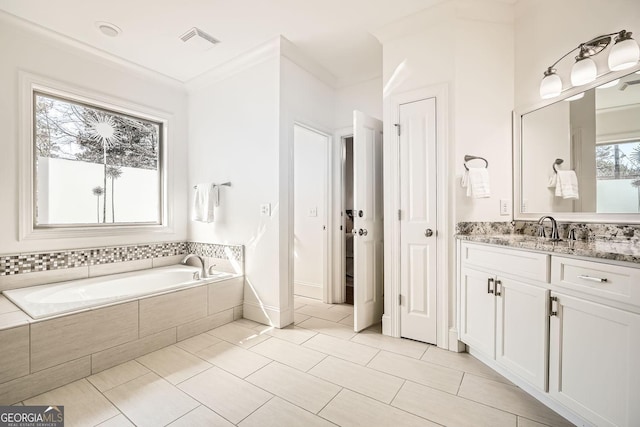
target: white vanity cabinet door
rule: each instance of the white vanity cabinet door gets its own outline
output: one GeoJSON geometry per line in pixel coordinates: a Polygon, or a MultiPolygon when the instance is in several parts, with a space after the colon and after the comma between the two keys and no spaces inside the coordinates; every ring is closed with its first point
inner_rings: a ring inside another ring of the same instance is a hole
{"type": "Polygon", "coordinates": [[[461,340],[475,350],[481,352],[487,356],[495,359],[495,310],[496,300],[494,295],[495,289],[495,277],[486,273],[470,268],[462,268],[460,280],[461,340]]]}
{"type": "Polygon", "coordinates": [[[640,426],[640,315],[561,294],[552,293],[552,297],[557,297],[557,301],[552,303],[551,310],[558,312],[550,318],[550,343],[549,392],[554,399],[578,413],[598,426],[640,426]]]}
{"type": "Polygon", "coordinates": [[[496,339],[496,361],[509,370],[543,391],[547,391],[548,366],[547,362],[548,334],[548,310],[549,290],[518,281],[498,276],[496,283],[497,318],[496,339]]]}

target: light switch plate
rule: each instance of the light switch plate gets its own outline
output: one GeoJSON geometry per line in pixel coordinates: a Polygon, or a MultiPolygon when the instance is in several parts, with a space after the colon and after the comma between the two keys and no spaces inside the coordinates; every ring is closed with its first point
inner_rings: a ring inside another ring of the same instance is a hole
{"type": "Polygon", "coordinates": [[[500,199],[500,215],[506,216],[511,214],[511,200],[509,199],[500,199]]]}
{"type": "Polygon", "coordinates": [[[266,203],[268,204],[261,204],[260,207],[260,212],[261,216],[271,216],[271,207],[270,203],[266,203]]]}

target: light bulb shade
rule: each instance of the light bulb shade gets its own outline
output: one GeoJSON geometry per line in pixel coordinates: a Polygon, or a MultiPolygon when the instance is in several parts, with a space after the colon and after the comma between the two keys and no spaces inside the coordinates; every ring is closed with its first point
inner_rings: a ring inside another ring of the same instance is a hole
{"type": "Polygon", "coordinates": [[[540,87],[540,95],[542,99],[548,99],[553,98],[559,96],[562,90],[562,82],[560,78],[557,74],[553,73],[551,74],[546,74],[541,82],[540,87]]]}
{"type": "Polygon", "coordinates": [[[612,48],[608,58],[608,64],[611,71],[618,71],[633,67],[638,61],[640,57],[640,48],[635,40],[630,38],[616,42],[612,48]]]}
{"type": "Polygon", "coordinates": [[[576,61],[571,70],[571,82],[573,86],[579,86],[587,84],[592,82],[596,79],[597,75],[597,68],[595,62],[590,58],[588,57],[583,59],[576,61]]]}

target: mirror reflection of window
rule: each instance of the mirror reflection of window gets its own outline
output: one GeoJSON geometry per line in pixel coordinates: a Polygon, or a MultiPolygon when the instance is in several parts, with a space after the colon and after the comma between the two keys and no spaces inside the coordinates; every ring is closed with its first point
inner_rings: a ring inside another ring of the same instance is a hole
{"type": "Polygon", "coordinates": [[[162,124],[104,108],[41,92],[33,92],[35,160],[36,204],[35,226],[115,225],[144,223],[157,224],[161,222],[161,190],[160,145],[162,124]]]}

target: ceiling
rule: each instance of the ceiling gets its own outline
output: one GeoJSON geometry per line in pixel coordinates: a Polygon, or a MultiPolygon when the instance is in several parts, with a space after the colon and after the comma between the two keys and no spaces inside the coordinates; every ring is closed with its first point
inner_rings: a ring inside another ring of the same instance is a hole
{"type": "Polygon", "coordinates": [[[179,1],[157,0],[120,0],[100,1],[74,0],[0,0],[0,9],[31,22],[131,62],[184,82],[220,65],[278,35],[282,35],[291,41],[307,56],[317,62],[334,75],[340,87],[368,80],[381,74],[382,50],[378,41],[370,32],[403,17],[435,5],[444,0],[183,0],[179,1]],[[192,27],[198,27],[222,42],[209,50],[201,51],[189,47],[178,38],[192,27]],[[106,21],[119,27],[123,32],[117,37],[107,37],[97,29],[96,21],[106,21]]]}

